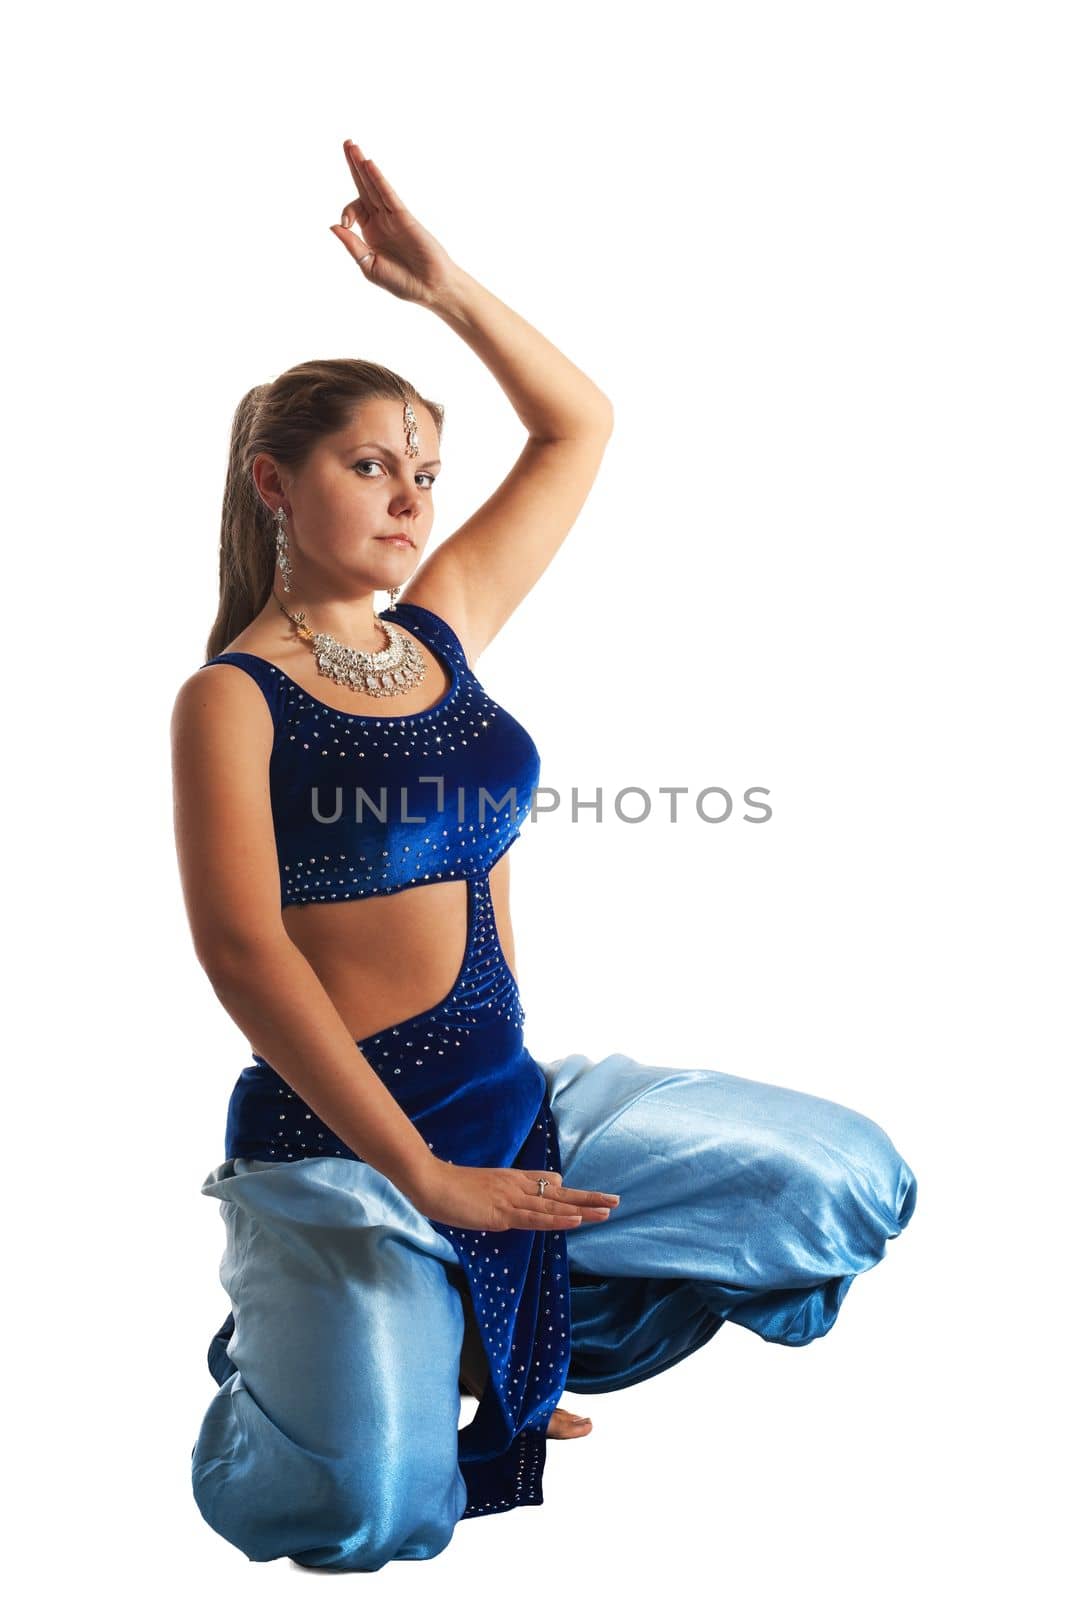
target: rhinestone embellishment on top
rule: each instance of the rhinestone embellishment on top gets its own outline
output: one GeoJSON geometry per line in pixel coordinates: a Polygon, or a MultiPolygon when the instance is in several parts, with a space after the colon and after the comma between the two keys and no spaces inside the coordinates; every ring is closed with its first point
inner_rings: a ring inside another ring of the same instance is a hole
{"type": "Polygon", "coordinates": [[[319,672],[342,685],[364,691],[375,697],[394,695],[422,681],[425,675],[425,665],[414,639],[383,618],[378,618],[389,637],[389,645],[379,652],[371,653],[345,646],[330,635],[319,633],[313,634],[313,646],[319,672]]]}

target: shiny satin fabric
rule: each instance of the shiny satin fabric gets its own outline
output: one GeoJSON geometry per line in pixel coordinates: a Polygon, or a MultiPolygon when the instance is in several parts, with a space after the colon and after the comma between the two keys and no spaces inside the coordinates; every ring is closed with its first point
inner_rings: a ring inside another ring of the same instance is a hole
{"type": "MultiPolygon", "coordinates": [[[[301,1566],[373,1572],[394,1559],[430,1559],[446,1546],[468,1503],[459,1457],[459,1364],[465,1324],[454,1245],[376,1169],[333,1155],[274,1161],[232,1156],[208,1174],[201,1192],[219,1201],[227,1238],[219,1273],[233,1307],[208,1352],[216,1389],[191,1455],[194,1496],[206,1522],[254,1561],[290,1556],[301,1566]]],[[[854,1278],[878,1264],[916,1209],[917,1179],[882,1128],[862,1113],[815,1095],[706,1069],[669,1070],[614,1053],[596,1061],[575,1053],[538,1067],[545,1081],[565,1185],[618,1192],[621,1202],[607,1221],[545,1235],[566,1245],[567,1275],[547,1288],[549,1307],[564,1295],[572,1331],[566,1388],[582,1393],[618,1390],[657,1374],[699,1349],[729,1320],[768,1340],[797,1347],[829,1332],[854,1278]]],[[[538,1467],[523,1455],[520,1476],[538,1467]]]]}

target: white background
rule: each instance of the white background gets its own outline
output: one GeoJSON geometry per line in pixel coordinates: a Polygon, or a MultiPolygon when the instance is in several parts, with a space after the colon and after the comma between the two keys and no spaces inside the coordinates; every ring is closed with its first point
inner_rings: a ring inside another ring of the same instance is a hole
{"type": "Polygon", "coordinates": [[[202,1522],[189,1489],[189,1451],[213,1389],[203,1354],[228,1305],[216,1277],[224,1228],[198,1186],[223,1155],[225,1103],[250,1052],[193,958],[174,859],[167,723],[178,684],[199,665],[215,606],[220,504],[233,406],[249,387],[310,356],[355,355],[390,365],[447,408],[433,545],[462,522],[511,468],[525,434],[491,374],[440,320],[369,285],[329,230],[352,191],[340,145],[354,136],[454,258],[561,347],[614,401],[617,425],[596,485],[556,561],[481,660],[481,680],[531,731],[560,793],[680,784],[769,789],[770,823],[626,822],[560,815],[527,826],[513,857],[513,917],[531,1050],[716,1068],[837,1098],[881,1122],[919,1177],[918,1211],[883,1263],[854,1285],[829,1336],[799,1350],[769,1344],[732,1324],[686,1362],[635,1389],[565,1402],[595,1418],[588,1439],[549,1443],[545,1506],[464,1522],[435,1563],[392,1562],[377,1577],[382,1593],[745,1593],[758,1596],[1059,1593],[1060,1442],[1070,1327],[1071,654],[1072,64],[1067,6],[1023,4],[436,5],[55,6],[15,32],[6,98],[9,347],[3,543],[11,813],[5,874],[15,982],[8,1018],[9,1455],[22,1489],[6,1552],[24,1587],[101,1584],[114,1594],[258,1593],[308,1576],[287,1562],[253,1565],[202,1522]]]}

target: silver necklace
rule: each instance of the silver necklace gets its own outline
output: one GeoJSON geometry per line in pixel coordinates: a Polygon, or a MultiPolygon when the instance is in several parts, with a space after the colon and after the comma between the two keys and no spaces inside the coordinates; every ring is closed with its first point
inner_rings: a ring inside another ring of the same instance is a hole
{"type": "Polygon", "coordinates": [[[313,631],[307,624],[305,611],[292,614],[277,597],[277,604],[296,627],[301,637],[311,642],[319,673],[344,686],[377,697],[400,695],[425,679],[425,663],[413,638],[379,615],[375,619],[388,638],[388,646],[377,652],[362,651],[345,645],[327,633],[313,631]]]}

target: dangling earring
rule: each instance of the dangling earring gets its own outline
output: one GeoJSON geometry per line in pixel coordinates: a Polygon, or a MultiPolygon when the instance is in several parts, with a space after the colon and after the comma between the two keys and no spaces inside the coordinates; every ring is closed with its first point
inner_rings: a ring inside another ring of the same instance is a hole
{"type": "Polygon", "coordinates": [[[278,507],[274,514],[276,525],[276,541],[277,559],[276,564],[283,574],[283,587],[285,592],[290,592],[290,577],[293,571],[289,558],[286,531],[286,514],[282,507],[278,507]]]}
{"type": "Polygon", "coordinates": [[[397,586],[388,590],[390,604],[389,609],[394,608],[402,591],[402,586],[397,586]]]}

